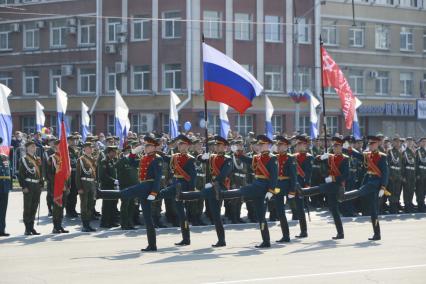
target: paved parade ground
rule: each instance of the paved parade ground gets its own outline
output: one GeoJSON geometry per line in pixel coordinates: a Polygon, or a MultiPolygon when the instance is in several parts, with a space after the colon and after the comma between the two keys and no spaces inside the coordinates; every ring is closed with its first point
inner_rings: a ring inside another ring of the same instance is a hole
{"type": "MultiPolygon", "coordinates": [[[[12,237],[0,239],[0,283],[269,283],[426,283],[426,214],[419,214],[388,216],[381,218],[382,241],[376,242],[366,241],[372,234],[372,227],[368,217],[344,218],[345,240],[332,241],[331,236],[335,235],[335,228],[330,218],[323,212],[312,212],[312,222],[308,223],[309,238],[301,240],[292,239],[292,243],[283,245],[273,242],[272,248],[260,250],[253,247],[260,241],[260,234],[255,224],[226,225],[227,247],[215,249],[209,246],[217,240],[213,226],[191,228],[191,246],[183,247],[175,247],[173,243],[181,240],[179,229],[169,228],[158,230],[157,253],[140,254],[140,248],[147,246],[145,230],[129,231],[122,231],[118,228],[110,230],[99,230],[94,234],[81,233],[79,220],[69,220],[65,218],[65,224],[72,233],[57,235],[50,234],[52,228],[51,219],[46,217],[45,194],[41,196],[42,204],[40,223],[36,228],[43,235],[31,237],[23,236],[24,227],[22,223],[22,193],[14,192],[10,194],[7,221],[7,230],[12,237]]],[[[273,241],[281,237],[281,232],[276,222],[271,224],[271,237],[273,241]]],[[[299,227],[295,221],[290,221],[291,237],[299,233],[299,227]]]]}

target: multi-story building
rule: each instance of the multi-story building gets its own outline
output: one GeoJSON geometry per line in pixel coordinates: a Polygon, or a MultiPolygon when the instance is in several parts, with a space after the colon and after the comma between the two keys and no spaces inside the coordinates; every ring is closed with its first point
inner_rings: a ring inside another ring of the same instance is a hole
{"type": "MultiPolygon", "coordinates": [[[[94,133],[105,132],[114,134],[114,89],[120,91],[129,107],[132,130],[141,133],[153,130],[168,132],[169,92],[173,89],[183,101],[179,107],[180,123],[191,120],[194,131],[199,132],[204,110],[201,40],[204,33],[205,42],[227,54],[248,69],[263,84],[275,107],[273,122],[276,131],[292,133],[298,123],[302,132],[308,132],[309,124],[306,116],[301,116],[299,121],[295,121],[295,109],[300,108],[289,97],[288,92],[309,89],[318,94],[319,64],[318,58],[319,42],[319,11],[321,0],[278,1],[274,0],[55,0],[0,0],[0,82],[9,86],[13,91],[10,101],[15,129],[31,132],[35,130],[35,99],[44,105],[47,118],[46,126],[56,127],[56,110],[55,93],[57,84],[68,93],[69,100],[67,116],[73,130],[79,130],[81,100],[93,109],[92,120],[94,133]]],[[[229,110],[231,128],[244,134],[249,131],[264,132],[264,100],[260,97],[255,99],[254,104],[243,116],[229,110]]],[[[218,132],[218,104],[209,102],[209,126],[211,131],[218,132]]],[[[300,106],[302,114],[308,109],[305,103],[300,106]]]]}
{"type": "MultiPolygon", "coordinates": [[[[426,87],[426,1],[416,0],[355,0],[355,21],[352,12],[352,1],[338,0],[329,0],[326,5],[321,7],[322,37],[324,42],[324,46],[339,65],[348,79],[353,92],[363,103],[358,112],[362,129],[365,134],[381,132],[391,137],[396,133],[406,136],[420,137],[426,135],[426,122],[417,118],[417,102],[422,103],[425,97],[426,87]]],[[[328,90],[326,102],[330,106],[328,111],[339,129],[343,123],[338,104],[332,89],[328,90]]]]}

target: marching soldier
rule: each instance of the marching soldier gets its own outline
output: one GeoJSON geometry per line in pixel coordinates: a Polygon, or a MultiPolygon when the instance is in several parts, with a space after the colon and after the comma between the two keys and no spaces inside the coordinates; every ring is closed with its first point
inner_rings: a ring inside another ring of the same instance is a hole
{"type": "Polygon", "coordinates": [[[369,206],[374,235],[369,240],[375,241],[381,239],[380,225],[378,220],[379,208],[379,199],[385,194],[388,181],[388,167],[386,154],[379,151],[379,144],[380,138],[376,136],[368,136],[369,144],[369,151],[361,153],[353,149],[348,149],[348,154],[364,162],[367,171],[364,178],[363,185],[359,189],[348,192],[346,192],[339,197],[339,202],[349,200],[363,196],[365,196],[369,206]]]}
{"type": "MultiPolygon", "coordinates": [[[[311,185],[313,186],[317,186],[321,184],[324,180],[323,172],[324,174],[324,169],[322,168],[323,164],[322,162],[314,158],[312,168],[312,174],[311,185]]],[[[319,138],[315,138],[317,139],[314,139],[314,143],[312,148],[311,151],[312,156],[316,157],[320,155],[324,152],[324,150],[321,144],[321,140],[319,138]]],[[[314,207],[323,207],[324,203],[324,195],[322,194],[318,194],[320,195],[310,196],[311,204],[314,207]]]]}
{"type": "MultiPolygon", "coordinates": [[[[193,138],[192,141],[193,145],[192,148],[191,155],[195,157],[195,163],[196,175],[197,175],[196,179],[196,183],[195,187],[198,189],[204,188],[206,181],[206,168],[205,163],[201,158],[203,154],[202,145],[201,140],[197,138],[193,138]]],[[[190,220],[193,226],[206,225],[202,222],[201,217],[203,212],[204,206],[204,199],[196,200],[189,203],[188,208],[189,210],[190,220]]]]}
{"type": "Polygon", "coordinates": [[[92,232],[97,230],[90,226],[90,222],[92,219],[92,214],[94,210],[94,203],[96,192],[96,163],[92,156],[93,152],[93,144],[87,141],[83,146],[83,155],[78,159],[77,164],[76,175],[75,180],[79,195],[80,199],[80,204],[82,227],[82,232],[92,232]]]}
{"type": "Polygon", "coordinates": [[[75,177],[77,162],[79,155],[78,143],[79,139],[78,133],[72,133],[74,134],[68,137],[69,147],[69,152],[71,168],[71,183],[70,192],[67,200],[66,207],[66,211],[67,217],[72,218],[78,218],[78,213],[76,212],[77,194],[77,188],[75,182],[75,177]]]}
{"type": "MultiPolygon", "coordinates": [[[[100,162],[99,169],[99,177],[102,190],[111,190],[119,188],[119,182],[117,178],[116,162],[117,150],[117,146],[108,146],[106,150],[106,155],[104,159],[100,162]]],[[[119,226],[115,220],[116,200],[103,200],[102,205],[102,214],[100,226],[104,228],[110,228],[119,226]]]]}
{"type": "MultiPolygon", "coordinates": [[[[176,145],[176,140],[170,140],[168,143],[168,152],[161,155],[163,159],[164,165],[162,169],[164,178],[162,180],[162,184],[161,188],[165,188],[169,186],[173,178],[173,174],[170,165],[171,157],[177,152],[176,145]]],[[[172,199],[166,198],[168,199],[164,199],[165,209],[165,216],[167,221],[172,224],[173,227],[178,227],[179,223],[177,214],[176,203],[172,199]]]]}
{"type": "Polygon", "coordinates": [[[24,195],[24,204],[23,219],[25,226],[25,235],[40,235],[34,228],[34,224],[35,218],[39,204],[41,191],[43,183],[41,168],[41,160],[36,155],[36,147],[34,142],[30,141],[25,144],[26,154],[21,160],[19,171],[18,179],[24,195]]]}
{"type": "MultiPolygon", "coordinates": [[[[243,141],[241,138],[237,138],[237,139],[233,141],[233,145],[230,147],[233,149],[231,157],[233,164],[233,169],[231,177],[231,184],[232,188],[240,188],[247,185],[248,165],[239,159],[238,160],[238,156],[242,156],[244,152],[243,147],[243,141]]],[[[233,224],[240,223],[244,223],[241,217],[241,213],[242,201],[241,199],[233,199],[229,201],[232,203],[232,210],[231,220],[233,224]]]]}
{"type": "MultiPolygon", "coordinates": [[[[243,161],[247,166],[248,164],[247,174],[246,185],[251,184],[254,182],[255,178],[255,174],[252,167],[252,160],[254,156],[258,154],[258,146],[257,141],[254,136],[250,141],[249,147],[250,151],[246,155],[248,159],[244,159],[243,161]]],[[[250,223],[257,223],[258,221],[254,204],[254,200],[244,200],[248,212],[247,216],[250,223]]]]}
{"type": "Polygon", "coordinates": [[[48,216],[52,216],[53,200],[53,183],[54,181],[50,179],[52,177],[51,176],[47,174],[47,170],[49,167],[49,161],[51,158],[55,153],[54,148],[54,144],[57,138],[53,136],[49,136],[46,140],[47,140],[48,147],[43,151],[42,166],[43,164],[42,170],[43,168],[43,177],[45,178],[46,182],[46,201],[48,209],[48,216]]]}
{"type": "Polygon", "coordinates": [[[392,144],[392,148],[388,152],[388,157],[387,155],[388,160],[389,170],[389,182],[388,189],[391,194],[389,198],[390,208],[390,214],[398,214],[398,209],[400,198],[402,186],[402,181],[403,177],[402,173],[403,167],[403,157],[401,153],[401,145],[400,138],[398,135],[393,138],[392,144]]]}
{"type": "MultiPolygon", "coordinates": [[[[10,235],[5,232],[6,224],[6,214],[8,203],[8,199],[9,191],[12,189],[11,167],[8,156],[0,153],[0,237],[7,237],[10,235]]],[[[0,136],[0,145],[2,144],[3,140],[0,136]]]]}
{"type": "Polygon", "coordinates": [[[412,202],[414,196],[416,183],[416,155],[414,147],[414,140],[411,136],[406,139],[407,143],[407,147],[402,154],[403,158],[403,168],[402,172],[403,176],[403,189],[404,209],[405,213],[414,213],[414,206],[412,202]]]}
{"type": "Polygon", "coordinates": [[[333,145],[333,154],[325,153],[321,156],[317,156],[316,159],[326,163],[328,167],[328,175],[325,179],[325,183],[323,183],[318,186],[302,188],[302,194],[306,196],[311,196],[317,194],[326,194],[329,209],[332,214],[336,228],[338,234],[331,239],[343,239],[344,237],[343,225],[341,220],[338,205],[338,195],[341,195],[345,188],[345,184],[349,176],[349,162],[348,157],[342,153],[342,148],[344,141],[339,137],[332,137],[333,145]]]}
{"type": "Polygon", "coordinates": [[[416,164],[417,168],[416,171],[417,175],[416,198],[417,203],[418,207],[418,212],[425,213],[426,211],[425,202],[426,180],[426,137],[424,137],[419,140],[419,147],[416,153],[416,160],[417,160],[416,164]]]}

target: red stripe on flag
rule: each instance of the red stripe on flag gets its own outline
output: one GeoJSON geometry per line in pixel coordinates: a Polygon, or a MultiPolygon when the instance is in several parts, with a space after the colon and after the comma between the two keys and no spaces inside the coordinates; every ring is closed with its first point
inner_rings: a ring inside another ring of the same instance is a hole
{"type": "Polygon", "coordinates": [[[252,106],[252,103],[246,97],[235,90],[223,85],[214,82],[204,81],[204,93],[206,101],[214,101],[223,103],[235,109],[242,115],[248,108],[252,106]]]}

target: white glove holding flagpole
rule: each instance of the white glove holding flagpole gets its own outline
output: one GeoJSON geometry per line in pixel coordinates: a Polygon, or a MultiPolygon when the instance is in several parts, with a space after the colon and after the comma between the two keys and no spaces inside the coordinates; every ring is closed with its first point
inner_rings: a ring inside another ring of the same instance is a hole
{"type": "Polygon", "coordinates": [[[213,187],[212,183],[207,183],[206,185],[205,183],[205,188],[208,189],[213,187]]]}
{"type": "Polygon", "coordinates": [[[150,201],[154,201],[156,197],[155,196],[150,194],[149,196],[148,194],[147,200],[150,201]]]}
{"type": "Polygon", "coordinates": [[[202,160],[208,160],[210,156],[210,153],[203,153],[201,157],[202,160]]]}
{"type": "Polygon", "coordinates": [[[136,154],[134,155],[141,153],[143,150],[144,149],[142,145],[138,146],[135,148],[131,150],[132,154],[136,154]]]}
{"type": "Polygon", "coordinates": [[[325,182],[328,183],[334,182],[333,181],[333,180],[332,176],[329,176],[325,178],[325,182]]]}
{"type": "Polygon", "coordinates": [[[269,200],[268,201],[273,197],[273,193],[269,192],[267,192],[265,196],[265,200],[269,200]]]}
{"type": "Polygon", "coordinates": [[[385,189],[380,189],[379,192],[378,196],[379,198],[383,197],[385,191],[383,190],[385,189]]]}
{"type": "Polygon", "coordinates": [[[325,154],[321,155],[320,159],[323,160],[327,160],[329,157],[329,153],[323,153],[325,154]]]}

